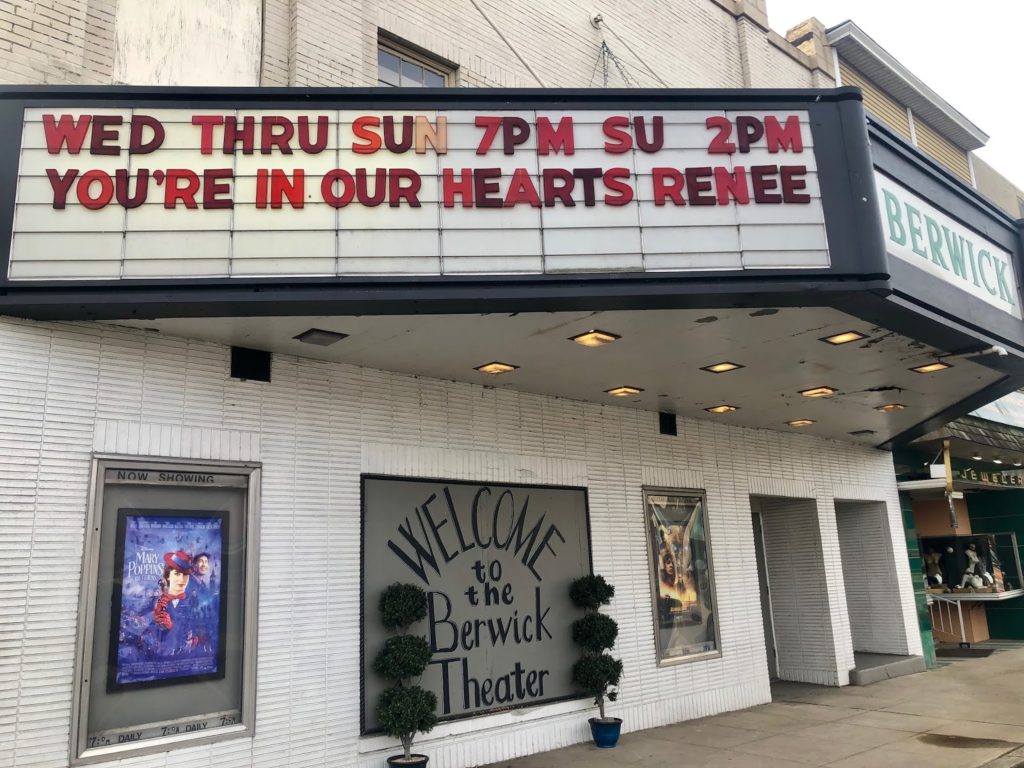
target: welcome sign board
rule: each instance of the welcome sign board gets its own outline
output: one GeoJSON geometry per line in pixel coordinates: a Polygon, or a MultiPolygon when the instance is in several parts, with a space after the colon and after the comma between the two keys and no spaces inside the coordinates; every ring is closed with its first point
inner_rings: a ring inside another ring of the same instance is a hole
{"type": "Polygon", "coordinates": [[[417,584],[428,593],[428,618],[410,630],[428,638],[433,656],[420,684],[438,696],[438,717],[450,719],[577,696],[571,677],[572,666],[581,653],[571,639],[570,623],[583,614],[569,601],[569,583],[590,571],[590,542],[585,490],[581,489],[363,477],[362,621],[363,633],[363,731],[377,730],[375,709],[380,693],[388,684],[373,671],[373,661],[389,636],[379,621],[378,602],[383,589],[394,582],[417,584]]]}
{"type": "Polygon", "coordinates": [[[537,274],[582,271],[676,271],[830,267],[830,263],[808,111],[645,109],[395,110],[353,109],[281,110],[33,107],[25,109],[8,276],[9,281],[388,275],[537,274]]]}

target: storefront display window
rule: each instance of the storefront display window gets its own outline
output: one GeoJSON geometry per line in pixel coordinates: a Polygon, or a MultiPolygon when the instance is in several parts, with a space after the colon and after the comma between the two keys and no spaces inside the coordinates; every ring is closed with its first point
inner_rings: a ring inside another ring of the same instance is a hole
{"type": "Polygon", "coordinates": [[[704,496],[699,492],[647,489],[645,493],[645,512],[651,562],[656,641],[659,662],[682,661],[720,653],[720,643],[717,631],[716,607],[704,496]]]}
{"type": "Polygon", "coordinates": [[[91,520],[88,530],[81,602],[72,761],[83,763],[183,745],[251,732],[254,711],[255,627],[255,554],[258,469],[250,465],[104,459],[95,461],[91,520]]]}
{"type": "Polygon", "coordinates": [[[1022,588],[1022,576],[1015,535],[1010,533],[938,537],[921,537],[920,543],[924,573],[929,593],[1000,593],[1022,588]]]}

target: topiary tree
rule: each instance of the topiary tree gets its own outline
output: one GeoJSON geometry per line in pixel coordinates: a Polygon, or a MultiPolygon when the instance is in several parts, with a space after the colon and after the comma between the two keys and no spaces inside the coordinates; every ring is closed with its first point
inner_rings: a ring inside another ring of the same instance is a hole
{"type": "Polygon", "coordinates": [[[416,585],[394,583],[382,592],[378,609],[385,629],[400,633],[388,639],[373,663],[373,670],[386,679],[393,681],[394,685],[381,693],[376,709],[376,715],[385,733],[401,740],[404,750],[404,760],[412,762],[411,750],[414,736],[419,732],[429,732],[436,723],[437,695],[411,682],[422,675],[431,659],[431,650],[425,637],[407,634],[408,628],[413,624],[424,619],[427,613],[427,594],[416,585]]]}
{"type": "Polygon", "coordinates": [[[570,587],[570,600],[578,607],[586,611],[585,615],[574,622],[571,629],[574,642],[583,649],[583,656],[574,664],[572,672],[574,683],[587,694],[594,696],[594,703],[598,706],[601,720],[606,720],[605,701],[615,701],[623,667],[621,660],[614,658],[606,652],[614,646],[618,631],[617,623],[609,616],[598,611],[600,607],[609,603],[614,595],[614,587],[608,584],[601,575],[583,576],[573,581],[570,587]]]}

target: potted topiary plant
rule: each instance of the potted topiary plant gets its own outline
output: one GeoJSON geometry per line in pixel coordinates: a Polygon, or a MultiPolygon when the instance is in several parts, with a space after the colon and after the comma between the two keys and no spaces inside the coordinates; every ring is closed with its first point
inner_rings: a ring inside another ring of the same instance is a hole
{"type": "Polygon", "coordinates": [[[381,594],[379,608],[382,624],[387,630],[398,633],[388,639],[373,663],[374,671],[395,684],[381,693],[376,710],[377,719],[385,733],[401,740],[405,754],[388,757],[386,765],[419,768],[428,764],[428,756],[411,753],[413,739],[417,732],[429,732],[436,723],[437,695],[413,683],[413,679],[421,676],[430,661],[431,651],[426,637],[408,634],[408,628],[413,624],[424,619],[427,613],[427,598],[425,592],[416,585],[395,583],[387,587],[381,594]]]}
{"type": "Polygon", "coordinates": [[[623,667],[621,660],[614,658],[606,652],[614,646],[618,631],[617,623],[609,616],[600,612],[598,608],[609,603],[614,595],[614,587],[608,584],[602,576],[592,575],[576,579],[570,586],[570,600],[578,607],[586,611],[585,615],[574,622],[572,626],[573,641],[583,649],[583,656],[573,665],[573,682],[588,695],[594,696],[594,703],[599,707],[599,717],[589,719],[595,745],[602,748],[613,748],[618,740],[622,722],[620,718],[606,717],[605,700],[615,702],[623,667]]]}

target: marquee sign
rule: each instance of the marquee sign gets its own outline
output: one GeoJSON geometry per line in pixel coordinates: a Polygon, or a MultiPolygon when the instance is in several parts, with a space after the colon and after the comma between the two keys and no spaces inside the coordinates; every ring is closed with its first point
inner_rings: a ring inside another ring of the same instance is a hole
{"type": "Polygon", "coordinates": [[[1012,254],[958,222],[902,185],[875,171],[875,180],[888,253],[928,273],[984,302],[1017,318],[1021,319],[1020,298],[1012,254]]]}
{"type": "Polygon", "coordinates": [[[830,267],[809,114],[803,110],[570,109],[472,110],[280,110],[44,107],[25,109],[8,277],[9,281],[379,275],[536,274],[582,271],[676,271],[830,267]]]}
{"type": "Polygon", "coordinates": [[[374,673],[372,663],[388,635],[379,622],[378,603],[382,589],[395,582],[416,584],[428,592],[428,619],[410,630],[428,638],[433,656],[421,683],[438,696],[438,717],[449,719],[577,696],[570,671],[580,652],[571,639],[570,624],[581,615],[567,595],[572,580],[591,572],[589,527],[584,489],[363,477],[362,617],[363,637],[363,731],[376,731],[375,703],[387,683],[374,673]]]}

